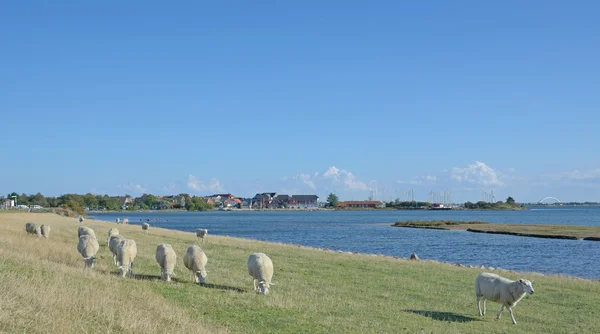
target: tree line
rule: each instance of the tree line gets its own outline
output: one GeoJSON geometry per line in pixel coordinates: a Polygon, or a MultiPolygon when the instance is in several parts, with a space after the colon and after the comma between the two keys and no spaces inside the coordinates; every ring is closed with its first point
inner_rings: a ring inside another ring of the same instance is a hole
{"type": "Polygon", "coordinates": [[[103,195],[94,195],[90,193],[84,195],[78,194],[66,194],[56,197],[45,196],[40,193],[34,194],[20,194],[13,192],[4,197],[0,197],[0,201],[7,199],[15,199],[17,205],[25,205],[30,207],[36,205],[46,208],[60,208],[69,209],[80,214],[84,213],[85,209],[92,210],[105,210],[109,211],[134,210],[159,210],[176,209],[192,211],[204,211],[214,209],[213,205],[208,203],[201,197],[183,193],[176,196],[171,196],[167,199],[158,197],[151,194],[144,194],[140,197],[134,199],[129,195],[118,197],[103,195]],[[121,202],[121,198],[128,198],[132,201],[122,206],[121,202]]]}

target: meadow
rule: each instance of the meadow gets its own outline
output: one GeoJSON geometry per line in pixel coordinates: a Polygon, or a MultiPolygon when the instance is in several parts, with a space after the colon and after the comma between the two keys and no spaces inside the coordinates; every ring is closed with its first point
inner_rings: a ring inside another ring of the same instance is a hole
{"type": "Polygon", "coordinates": [[[94,268],[86,272],[82,258],[76,250],[78,220],[49,213],[0,213],[0,332],[55,333],[187,332],[196,333],[390,333],[471,333],[480,332],[499,333],[512,332],[579,333],[595,331],[600,325],[596,312],[600,307],[600,283],[594,280],[498,270],[493,271],[512,280],[522,277],[535,280],[535,294],[524,298],[513,310],[518,324],[513,326],[506,310],[500,320],[494,319],[500,304],[488,302],[488,314],[478,317],[474,293],[474,280],[483,269],[462,267],[431,261],[418,261],[377,255],[342,253],[290,245],[221,236],[208,235],[201,246],[208,256],[206,287],[194,284],[190,273],[183,265],[183,256],[188,246],[197,242],[195,234],[151,227],[147,236],[138,225],[125,225],[87,219],[83,224],[95,230],[101,245],[94,268]],[[138,248],[133,279],[119,277],[106,243],[107,231],[116,226],[125,237],[136,241],[138,248]],[[275,270],[269,295],[258,295],[252,289],[252,279],[247,272],[247,259],[252,252],[264,252],[273,260],[275,270]],[[158,243],[170,243],[178,254],[175,281],[168,283],[160,280],[160,268],[154,258],[158,243]],[[25,234],[25,224],[30,221],[52,226],[49,240],[25,234]]]}

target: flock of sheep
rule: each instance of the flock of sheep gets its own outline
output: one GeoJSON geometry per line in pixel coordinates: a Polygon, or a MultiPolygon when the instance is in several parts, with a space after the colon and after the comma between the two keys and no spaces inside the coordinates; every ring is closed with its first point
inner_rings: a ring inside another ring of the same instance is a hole
{"type": "MultiPolygon", "coordinates": [[[[502,304],[497,316],[499,320],[504,309],[508,309],[513,324],[517,324],[514,317],[512,309],[525,295],[534,293],[532,281],[525,279],[511,280],[492,273],[482,273],[475,279],[475,292],[478,312],[481,317],[486,314],[486,300],[502,304]],[[483,301],[483,311],[480,305],[483,301]]],[[[129,278],[134,276],[133,267],[137,252],[137,247],[135,241],[120,235],[117,228],[111,228],[108,232],[107,245],[112,254],[114,264],[118,266],[122,277],[129,273],[129,278]]],[[[273,274],[273,264],[270,258],[264,253],[252,253],[248,259],[248,274],[253,277],[253,288],[261,294],[268,294],[273,274]]],[[[205,284],[208,271],[206,270],[207,256],[198,245],[192,244],[187,249],[184,259],[184,266],[193,273],[195,283],[205,284]]],[[[95,233],[91,228],[81,225],[78,229],[79,240],[77,248],[84,259],[84,268],[92,268],[95,261],[95,256],[99,249],[99,245],[95,233]]],[[[170,244],[161,243],[157,246],[155,258],[161,268],[161,279],[170,282],[175,270],[176,254],[170,244]]],[[[28,222],[25,228],[27,233],[42,237],[49,238],[50,226],[45,224],[40,226],[34,223],[28,222]]],[[[204,243],[204,239],[209,231],[205,229],[199,229],[195,232],[199,242],[204,243]]],[[[148,234],[149,224],[144,223],[141,228],[148,234]]],[[[128,219],[124,219],[122,223],[126,224],[128,219]]],[[[78,221],[84,222],[81,216],[78,221]]],[[[121,222],[117,217],[117,224],[121,222]]]]}
{"type": "MultiPolygon", "coordinates": [[[[132,239],[127,239],[115,228],[109,229],[106,243],[113,256],[113,263],[119,268],[120,276],[125,277],[128,273],[130,278],[134,277],[133,269],[137,253],[137,243],[132,239]]],[[[253,289],[261,294],[268,294],[273,274],[273,264],[270,258],[264,253],[252,253],[248,259],[248,271],[253,280],[253,289]]],[[[95,231],[88,226],[78,226],[78,240],[77,249],[83,258],[85,269],[92,269],[96,260],[96,255],[100,247],[95,231]]],[[[186,268],[191,271],[195,283],[206,284],[207,273],[206,266],[208,259],[204,251],[197,244],[193,244],[188,247],[183,261],[186,268]]],[[[155,258],[161,269],[161,279],[169,282],[174,274],[177,256],[171,244],[161,243],[156,248],[155,258]]],[[[40,226],[29,221],[25,227],[27,233],[42,237],[49,238],[50,226],[45,224],[40,226]]],[[[204,239],[208,233],[208,229],[199,229],[195,232],[199,242],[204,243],[204,239]]],[[[141,227],[147,235],[149,224],[145,223],[141,227]]],[[[127,219],[120,221],[117,217],[117,223],[127,224],[127,219]]],[[[83,224],[83,217],[78,217],[79,222],[83,224]]]]}

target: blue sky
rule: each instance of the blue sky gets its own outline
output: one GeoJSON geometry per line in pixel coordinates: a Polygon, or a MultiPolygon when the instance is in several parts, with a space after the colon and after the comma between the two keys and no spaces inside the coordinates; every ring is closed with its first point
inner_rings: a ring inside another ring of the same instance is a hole
{"type": "Polygon", "coordinates": [[[413,188],[417,199],[426,199],[429,191],[451,190],[455,201],[479,200],[481,192],[494,190],[497,200],[510,195],[521,201],[535,201],[550,195],[560,199],[600,201],[600,93],[600,21],[596,19],[600,4],[593,1],[505,1],[500,3],[431,1],[415,3],[382,0],[374,4],[354,1],[248,2],[234,1],[169,4],[155,1],[104,2],[18,2],[4,4],[0,16],[0,132],[4,139],[0,169],[0,193],[19,192],[59,195],[66,192],[139,195],[143,192],[207,194],[224,191],[247,197],[263,191],[321,195],[334,191],[343,199],[364,199],[376,188],[379,199],[393,197],[413,188]]]}

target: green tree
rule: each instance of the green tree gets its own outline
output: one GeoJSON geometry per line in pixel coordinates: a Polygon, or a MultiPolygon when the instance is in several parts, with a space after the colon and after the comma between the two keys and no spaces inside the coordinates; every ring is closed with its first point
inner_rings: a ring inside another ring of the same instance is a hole
{"type": "Polygon", "coordinates": [[[21,205],[29,205],[28,195],[24,193],[18,197],[18,204],[21,205]]]}
{"type": "Polygon", "coordinates": [[[516,204],[515,203],[515,200],[513,198],[509,196],[506,200],[506,203],[512,205],[516,204]]]}
{"type": "Polygon", "coordinates": [[[40,193],[38,192],[37,194],[33,195],[31,199],[30,200],[31,204],[35,205],[39,205],[43,207],[47,207],[48,206],[48,202],[44,196],[40,193]]]}
{"type": "Polygon", "coordinates": [[[90,193],[87,193],[83,198],[83,200],[85,204],[85,206],[90,208],[94,208],[98,207],[98,201],[97,197],[90,193]]]}
{"type": "Polygon", "coordinates": [[[327,202],[330,207],[337,208],[338,206],[339,201],[338,197],[334,193],[330,193],[327,198],[327,202]]]}

